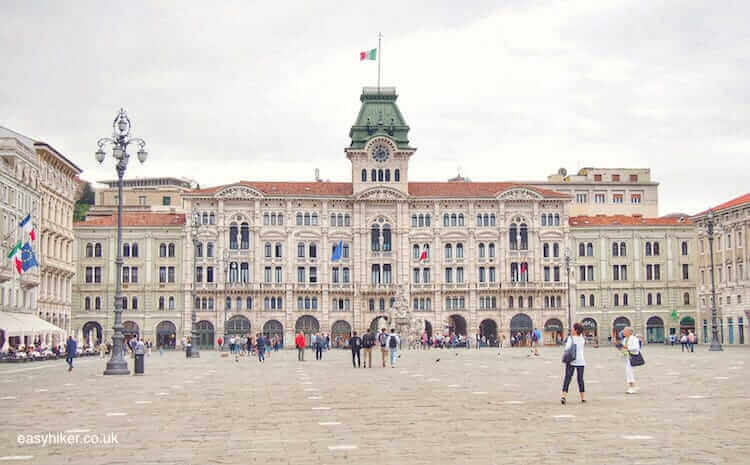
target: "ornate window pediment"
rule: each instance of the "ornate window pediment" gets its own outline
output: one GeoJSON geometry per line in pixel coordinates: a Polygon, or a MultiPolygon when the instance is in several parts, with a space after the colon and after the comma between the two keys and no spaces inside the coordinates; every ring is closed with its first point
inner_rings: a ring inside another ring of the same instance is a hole
{"type": "Polygon", "coordinates": [[[518,200],[522,201],[535,200],[543,200],[542,195],[528,188],[520,187],[514,187],[498,194],[497,197],[498,200],[518,200]]]}
{"type": "Polygon", "coordinates": [[[402,201],[407,200],[407,195],[400,191],[390,188],[382,186],[378,186],[364,191],[357,196],[357,200],[402,201]]]}
{"type": "Polygon", "coordinates": [[[257,190],[246,186],[237,185],[233,186],[229,186],[221,190],[215,194],[215,198],[230,199],[241,199],[239,200],[262,198],[263,194],[257,190]]]}

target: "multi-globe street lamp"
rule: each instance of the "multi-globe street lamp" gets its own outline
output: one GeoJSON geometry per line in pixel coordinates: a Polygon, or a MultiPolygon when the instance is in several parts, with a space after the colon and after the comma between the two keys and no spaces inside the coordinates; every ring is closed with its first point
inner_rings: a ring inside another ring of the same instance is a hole
{"type": "Polygon", "coordinates": [[[567,292],[568,320],[568,333],[570,336],[572,329],[572,313],[571,302],[570,279],[570,271],[571,263],[574,262],[574,258],[571,256],[570,249],[566,248],[564,259],[566,268],[567,284],[567,292]]]}
{"type": "Polygon", "coordinates": [[[712,325],[712,338],[709,350],[712,351],[723,351],[722,346],[719,340],[718,334],[717,317],[716,294],[714,272],[714,251],[713,247],[714,221],[713,211],[709,210],[707,217],[707,232],[709,245],[711,266],[710,270],[711,284],[711,303],[712,325]]]}
{"type": "Polygon", "coordinates": [[[98,140],[97,144],[99,148],[94,155],[99,164],[104,161],[106,154],[102,148],[108,144],[112,145],[112,155],[116,163],[116,169],[118,180],[117,227],[116,284],[114,303],[113,345],[111,357],[107,364],[103,375],[128,375],[129,371],[127,363],[124,358],[122,315],[122,302],[121,289],[123,258],[122,253],[122,220],[123,198],[123,178],[131,155],[127,153],[127,149],[130,144],[136,144],[139,148],[137,156],[140,163],[145,163],[148,154],[144,149],[146,142],[141,138],[130,137],[131,123],[124,109],[120,110],[113,123],[113,137],[102,138],[98,140]]]}
{"type": "Polygon", "coordinates": [[[197,309],[195,304],[197,293],[197,252],[200,241],[198,235],[201,224],[201,219],[200,212],[195,208],[192,213],[191,227],[193,248],[193,272],[194,276],[192,286],[192,291],[193,309],[191,315],[191,346],[190,358],[200,358],[198,347],[199,335],[197,323],[197,309]]]}

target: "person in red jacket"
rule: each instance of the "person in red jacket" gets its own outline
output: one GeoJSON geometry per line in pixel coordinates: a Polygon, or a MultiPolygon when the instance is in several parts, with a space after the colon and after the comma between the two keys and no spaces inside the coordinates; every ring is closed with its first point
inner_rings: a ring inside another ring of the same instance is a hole
{"type": "Polygon", "coordinates": [[[298,361],[304,361],[305,339],[304,335],[301,331],[296,335],[295,340],[295,344],[297,348],[298,352],[298,361]]]}

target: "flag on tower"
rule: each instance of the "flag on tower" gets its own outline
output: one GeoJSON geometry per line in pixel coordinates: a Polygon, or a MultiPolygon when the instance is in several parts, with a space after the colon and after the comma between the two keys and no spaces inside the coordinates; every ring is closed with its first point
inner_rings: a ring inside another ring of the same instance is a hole
{"type": "Polygon", "coordinates": [[[8,258],[14,261],[14,264],[19,274],[23,274],[22,263],[22,255],[21,251],[22,247],[20,241],[18,241],[8,254],[8,258]]]}
{"type": "Polygon", "coordinates": [[[360,61],[370,60],[373,61],[377,59],[377,50],[378,49],[374,48],[367,51],[361,51],[360,54],[360,61]]]}
{"type": "Polygon", "coordinates": [[[31,215],[29,214],[19,223],[19,227],[23,229],[24,234],[27,234],[33,242],[35,239],[35,231],[32,224],[31,219],[31,215]]]}

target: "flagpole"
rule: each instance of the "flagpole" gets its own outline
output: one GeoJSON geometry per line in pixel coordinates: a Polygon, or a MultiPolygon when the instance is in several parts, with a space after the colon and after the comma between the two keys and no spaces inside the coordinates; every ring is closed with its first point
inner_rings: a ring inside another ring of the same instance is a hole
{"type": "Polygon", "coordinates": [[[378,77],[377,84],[378,94],[380,94],[381,72],[381,57],[382,53],[381,48],[381,43],[382,33],[378,33],[378,50],[377,54],[378,68],[378,77]]]}

